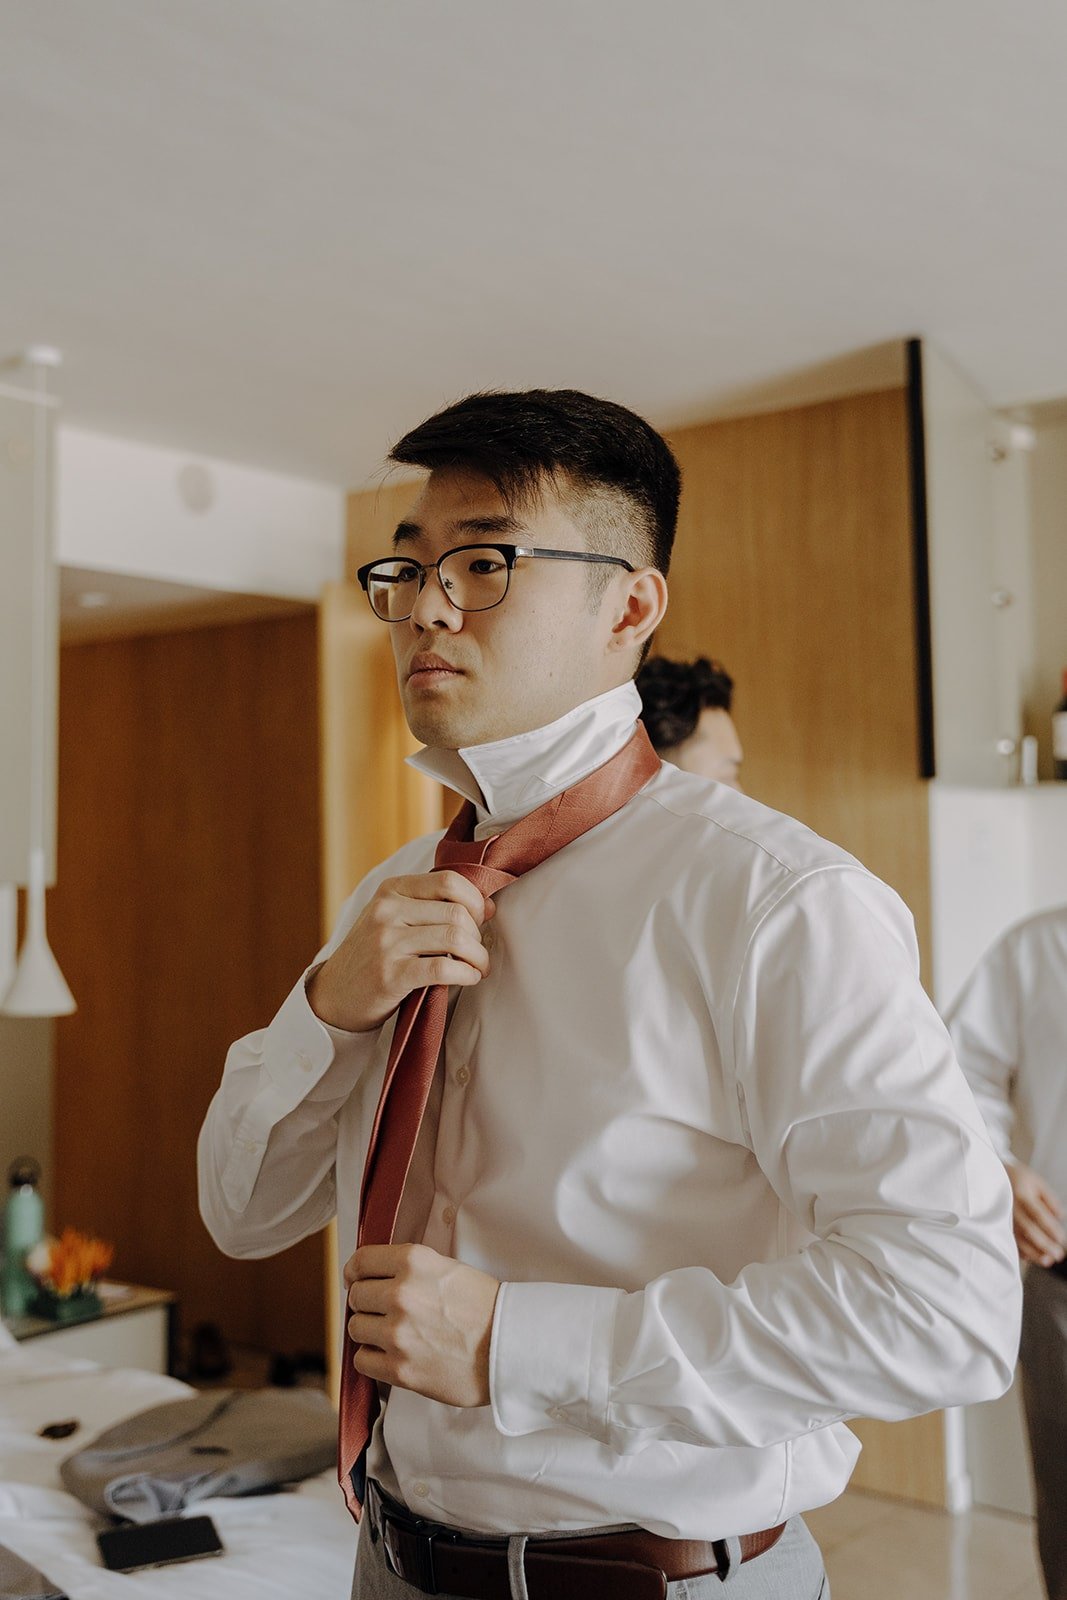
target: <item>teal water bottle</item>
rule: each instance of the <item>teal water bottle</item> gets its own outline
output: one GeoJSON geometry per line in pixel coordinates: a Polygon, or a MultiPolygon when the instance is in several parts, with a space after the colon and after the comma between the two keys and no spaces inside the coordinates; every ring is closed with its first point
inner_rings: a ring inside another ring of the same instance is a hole
{"type": "Polygon", "coordinates": [[[12,1317],[27,1314],[35,1295],[37,1286],[26,1266],[26,1256],[43,1239],[44,1229],[43,1204],[38,1189],[41,1172],[40,1164],[30,1156],[16,1158],[8,1170],[10,1189],[3,1216],[3,1266],[0,1278],[0,1302],[4,1316],[12,1317]]]}

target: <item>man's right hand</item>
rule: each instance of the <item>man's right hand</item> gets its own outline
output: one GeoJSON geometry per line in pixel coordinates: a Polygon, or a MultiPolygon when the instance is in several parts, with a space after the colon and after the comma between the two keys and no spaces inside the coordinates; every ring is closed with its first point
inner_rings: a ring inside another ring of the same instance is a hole
{"type": "Polygon", "coordinates": [[[481,928],[495,913],[495,904],[459,873],[446,869],[383,881],[332,956],[323,964],[308,986],[308,1002],[320,1020],[343,1031],[364,1032],[380,1027],[409,993],[430,985],[474,986],[489,972],[489,958],[481,939],[481,928]]]}
{"type": "Polygon", "coordinates": [[[1013,1193],[1013,1218],[1015,1238],[1022,1259],[1047,1267],[1063,1259],[1067,1250],[1067,1241],[1062,1222],[1062,1206],[1057,1196],[1036,1172],[1021,1164],[1007,1164],[1007,1170],[1013,1193]]]}

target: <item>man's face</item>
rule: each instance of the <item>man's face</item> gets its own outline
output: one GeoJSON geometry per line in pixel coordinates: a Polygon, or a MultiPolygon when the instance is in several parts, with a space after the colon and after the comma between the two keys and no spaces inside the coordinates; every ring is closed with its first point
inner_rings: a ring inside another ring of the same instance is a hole
{"type": "Polygon", "coordinates": [[[729,713],[723,708],[705,708],[701,713],[696,728],[690,737],[671,749],[663,752],[664,758],[683,769],[741,790],[740,770],[743,753],[737,730],[729,713]]]}
{"type": "MultiPolygon", "coordinates": [[[[505,599],[491,610],[462,613],[448,601],[435,573],[429,574],[409,620],[389,624],[404,711],[413,733],[426,745],[456,749],[497,740],[546,725],[577,705],[627,680],[633,657],[609,649],[613,620],[619,612],[619,581],[628,578],[622,568],[608,568],[612,575],[599,603],[591,609],[589,569],[586,563],[518,558],[505,599]]],[[[498,490],[481,475],[457,469],[432,473],[398,531],[397,553],[427,565],[457,546],[495,541],[580,551],[587,548],[585,536],[549,486],[539,504],[510,512],[498,490]]]]}

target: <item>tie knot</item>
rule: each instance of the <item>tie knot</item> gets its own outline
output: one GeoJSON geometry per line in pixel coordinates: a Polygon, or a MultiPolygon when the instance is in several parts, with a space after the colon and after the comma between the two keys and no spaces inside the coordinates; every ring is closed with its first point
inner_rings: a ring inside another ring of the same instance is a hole
{"type": "Polygon", "coordinates": [[[492,837],[482,841],[455,839],[446,835],[439,843],[435,857],[435,869],[447,869],[455,871],[471,882],[488,898],[515,881],[516,874],[491,865],[487,858],[495,841],[492,837]]]}

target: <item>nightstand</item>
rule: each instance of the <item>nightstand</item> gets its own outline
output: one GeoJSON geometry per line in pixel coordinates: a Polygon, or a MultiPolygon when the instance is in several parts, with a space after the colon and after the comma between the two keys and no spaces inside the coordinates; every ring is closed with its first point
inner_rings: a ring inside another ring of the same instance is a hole
{"type": "Polygon", "coordinates": [[[177,1296],[172,1292],[104,1281],[98,1288],[105,1305],[99,1316],[69,1325],[30,1315],[7,1318],[3,1323],[16,1340],[66,1357],[93,1360],[109,1367],[133,1368],[163,1374],[171,1370],[177,1322],[177,1296]]]}

